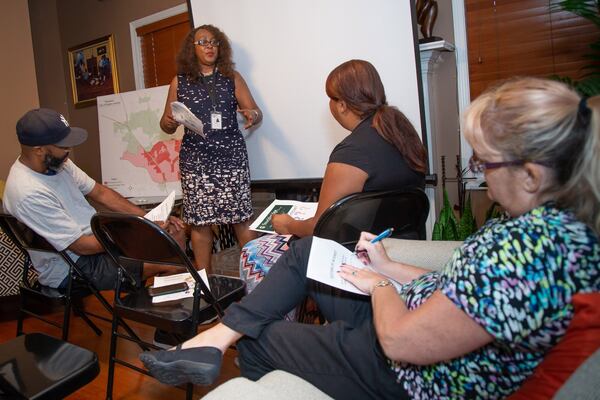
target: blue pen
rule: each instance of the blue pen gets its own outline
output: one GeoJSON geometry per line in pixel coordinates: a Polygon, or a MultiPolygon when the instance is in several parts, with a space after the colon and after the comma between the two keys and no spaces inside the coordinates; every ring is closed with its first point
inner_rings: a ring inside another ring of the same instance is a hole
{"type": "Polygon", "coordinates": [[[386,238],[390,237],[394,230],[394,228],[389,228],[384,231],[371,240],[371,243],[376,243],[386,238]]]}
{"type": "MultiPolygon", "coordinates": [[[[394,230],[394,228],[389,228],[384,231],[371,240],[370,243],[376,243],[386,238],[390,237],[394,230]]],[[[356,250],[355,249],[354,254],[362,253],[366,253],[366,250],[362,249],[363,250],[356,250]]]]}

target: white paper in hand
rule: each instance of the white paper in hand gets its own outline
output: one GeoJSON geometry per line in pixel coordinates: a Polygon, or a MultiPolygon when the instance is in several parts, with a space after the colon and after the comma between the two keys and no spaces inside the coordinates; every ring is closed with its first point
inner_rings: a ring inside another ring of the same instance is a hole
{"type": "Polygon", "coordinates": [[[259,216],[250,226],[249,229],[252,230],[267,233],[275,234],[275,232],[271,222],[272,215],[277,214],[287,214],[297,220],[304,220],[312,217],[316,214],[318,203],[316,202],[302,202],[290,200],[281,200],[275,199],[259,216]]]}
{"type": "MultiPolygon", "coordinates": [[[[347,291],[359,294],[368,295],[349,282],[343,279],[338,273],[342,264],[347,264],[359,269],[370,269],[370,267],[364,265],[354,253],[335,241],[316,237],[313,238],[307,269],[307,277],[334,287],[347,291]]],[[[403,285],[391,279],[390,280],[399,293],[403,285]]]]}
{"type": "Polygon", "coordinates": [[[205,138],[206,137],[203,131],[203,125],[202,121],[195,116],[183,103],[176,101],[171,103],[171,109],[173,118],[179,123],[183,125],[189,129],[205,138]]]}
{"type": "Polygon", "coordinates": [[[334,287],[347,291],[359,294],[366,294],[347,281],[340,277],[338,273],[342,264],[347,264],[360,269],[366,268],[355,254],[340,244],[331,240],[313,237],[307,269],[307,277],[334,287]]]}
{"type": "Polygon", "coordinates": [[[175,199],[175,191],[172,191],[160,204],[147,213],[144,217],[149,220],[154,221],[167,221],[170,215],[174,205],[175,199]]]}

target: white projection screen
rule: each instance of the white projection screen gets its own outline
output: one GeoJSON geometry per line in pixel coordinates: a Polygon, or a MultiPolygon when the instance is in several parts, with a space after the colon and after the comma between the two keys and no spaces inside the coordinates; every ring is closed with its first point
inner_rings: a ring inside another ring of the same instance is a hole
{"type": "Polygon", "coordinates": [[[236,69],[242,74],[264,115],[263,123],[253,131],[245,134],[250,160],[252,181],[322,178],[331,151],[349,132],[340,127],[330,114],[324,81],[330,71],[342,62],[352,59],[363,59],[372,63],[379,72],[385,87],[389,104],[399,107],[415,126],[418,132],[422,133],[421,92],[413,19],[413,0],[190,0],[189,4],[194,26],[212,24],[223,30],[231,41],[236,69]]]}

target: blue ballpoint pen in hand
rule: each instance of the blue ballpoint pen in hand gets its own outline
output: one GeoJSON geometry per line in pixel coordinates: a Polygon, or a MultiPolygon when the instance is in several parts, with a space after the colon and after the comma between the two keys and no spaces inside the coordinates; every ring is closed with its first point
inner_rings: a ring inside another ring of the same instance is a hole
{"type": "Polygon", "coordinates": [[[394,228],[389,228],[384,231],[371,240],[371,243],[376,243],[386,238],[390,237],[394,230],[394,228]]]}
{"type": "MultiPolygon", "coordinates": [[[[394,230],[394,228],[389,228],[382,232],[370,241],[370,243],[374,244],[386,238],[390,237],[394,230]]],[[[360,252],[366,252],[366,250],[362,249],[364,250],[355,250],[354,254],[358,254],[360,252]]]]}

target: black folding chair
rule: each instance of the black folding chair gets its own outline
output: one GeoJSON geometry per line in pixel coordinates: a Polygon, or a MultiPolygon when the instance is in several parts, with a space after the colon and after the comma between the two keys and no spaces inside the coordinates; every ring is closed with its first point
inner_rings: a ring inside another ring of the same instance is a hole
{"type": "MultiPolygon", "coordinates": [[[[133,341],[141,345],[156,348],[155,346],[119,332],[116,321],[117,317],[135,321],[167,332],[189,337],[196,334],[199,323],[223,315],[223,311],[229,304],[242,298],[245,292],[245,283],[240,279],[224,276],[212,275],[208,277],[210,289],[206,286],[189,258],[172,237],[158,225],[142,217],[125,214],[103,212],[93,215],[91,222],[92,230],[106,251],[120,267],[125,262],[131,261],[178,266],[182,270],[177,272],[189,272],[194,280],[193,297],[166,303],[153,304],[147,288],[141,288],[122,297],[120,285],[115,290],[113,327],[112,331],[107,388],[107,400],[112,398],[115,362],[147,375],[147,371],[117,357],[117,338],[133,341]]],[[[193,392],[193,385],[189,383],[186,387],[186,398],[191,399],[193,392]]],[[[120,276],[128,273],[122,266],[119,270],[120,276]]]]}
{"type": "Polygon", "coordinates": [[[0,213],[0,226],[5,233],[24,254],[24,262],[21,282],[19,287],[21,304],[17,325],[17,336],[23,334],[23,323],[26,315],[39,319],[62,330],[61,336],[63,340],[68,340],[71,310],[83,319],[98,337],[102,332],[87,315],[108,321],[113,319],[85,311],[79,300],[86,296],[92,294],[98,299],[108,312],[112,314],[112,307],[96,288],[81,273],[75,263],[66,251],[58,251],[42,237],[11,215],[4,213],[0,213]],[[69,270],[67,275],[68,281],[67,287],[63,290],[46,287],[31,277],[36,275],[30,270],[32,266],[29,251],[33,251],[57,254],[61,256],[68,266],[69,270]],[[43,312],[54,307],[63,307],[62,323],[58,323],[44,316],[43,312]]]}
{"type": "MultiPolygon", "coordinates": [[[[429,213],[429,201],[423,190],[419,188],[407,188],[397,190],[366,192],[351,194],[339,200],[332,205],[322,214],[314,228],[313,235],[322,238],[334,240],[348,248],[353,249],[359,238],[362,231],[378,234],[389,228],[394,228],[392,236],[394,238],[426,240],[425,224],[429,213]]],[[[315,304],[308,298],[297,307],[297,319],[301,322],[311,323],[317,319],[323,324],[324,319],[317,309],[315,304]]]]}
{"type": "Polygon", "coordinates": [[[100,368],[96,354],[90,351],[62,340],[40,333],[24,334],[0,345],[0,399],[18,399],[47,400],[62,399],[89,383],[99,374],[100,368]]]}
{"type": "Polygon", "coordinates": [[[394,228],[393,238],[426,240],[425,224],[429,211],[429,201],[423,190],[419,188],[408,188],[397,190],[355,193],[347,196],[339,200],[332,205],[322,214],[314,228],[314,236],[331,239],[348,247],[355,246],[362,230],[377,234],[388,228],[394,228]]]}

